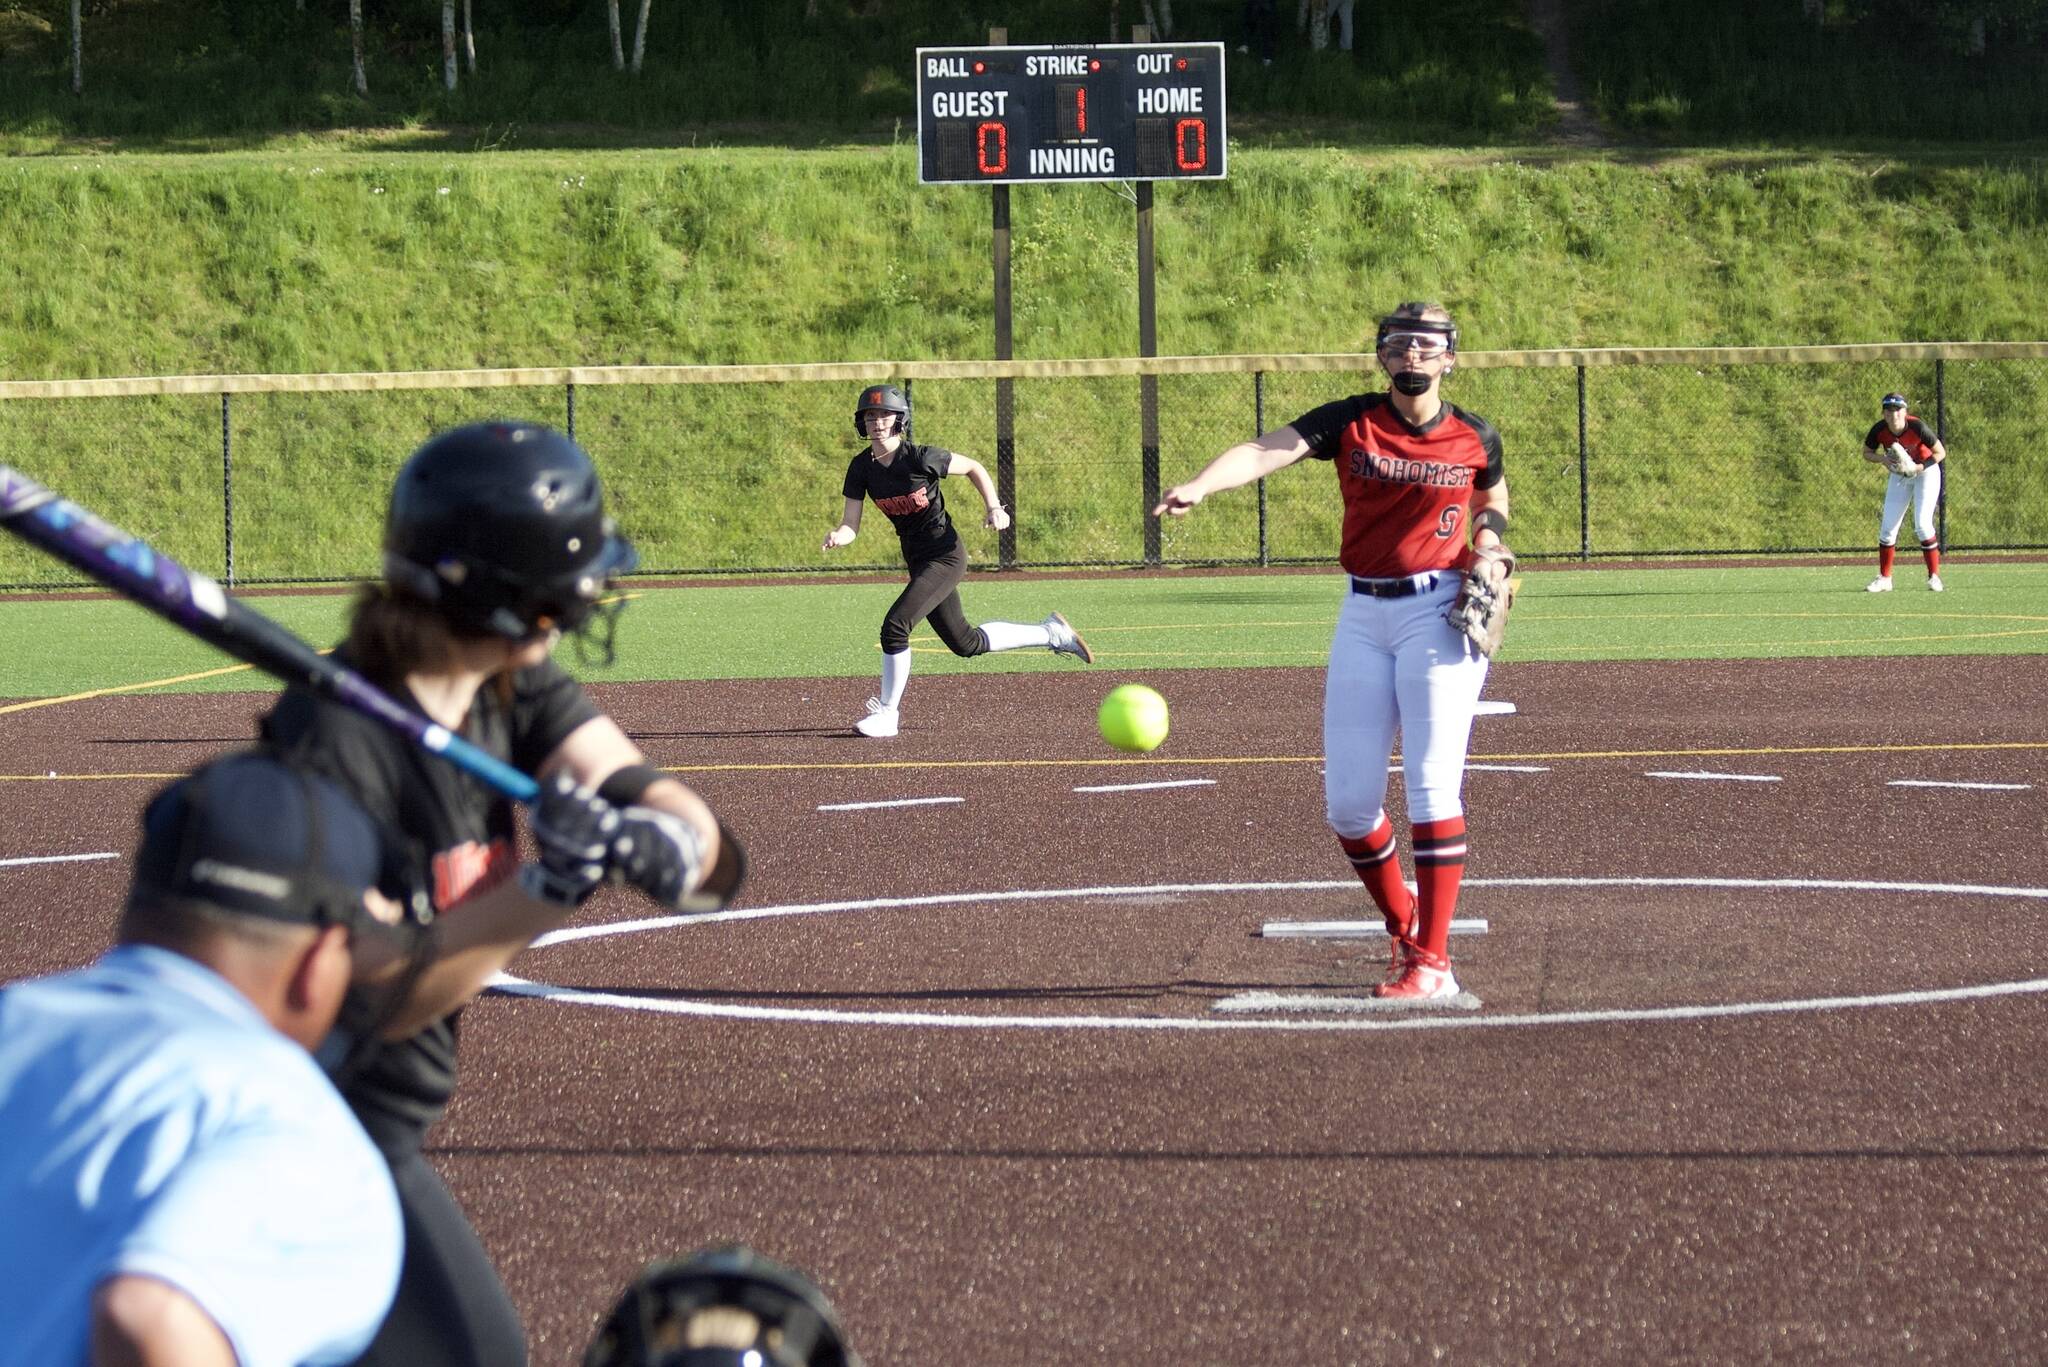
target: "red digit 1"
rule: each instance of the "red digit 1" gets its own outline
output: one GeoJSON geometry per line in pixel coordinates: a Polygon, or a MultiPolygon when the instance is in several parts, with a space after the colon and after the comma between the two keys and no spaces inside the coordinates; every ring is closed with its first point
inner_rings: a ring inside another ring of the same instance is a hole
{"type": "Polygon", "coordinates": [[[977,169],[983,175],[1001,175],[1006,173],[1008,168],[1006,123],[991,121],[980,123],[977,128],[977,169]]]}
{"type": "Polygon", "coordinates": [[[1184,172],[1193,172],[1205,169],[1207,160],[1206,119],[1185,118],[1177,121],[1175,127],[1175,155],[1177,168],[1184,172]]]}

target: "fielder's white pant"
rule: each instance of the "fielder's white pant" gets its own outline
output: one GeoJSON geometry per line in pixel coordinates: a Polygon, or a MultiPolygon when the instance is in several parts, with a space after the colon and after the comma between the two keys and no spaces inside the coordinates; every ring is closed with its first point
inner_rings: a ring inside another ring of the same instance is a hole
{"type": "Polygon", "coordinates": [[[1879,544],[1895,547],[1909,499],[1914,508],[1918,538],[1924,543],[1935,541],[1937,528],[1936,515],[1942,487],[1942,470],[1939,463],[1927,465],[1918,476],[1910,478],[1894,474],[1888,476],[1880,524],[1879,544]]]}
{"type": "Polygon", "coordinates": [[[1461,789],[1470,730],[1489,662],[1466,637],[1444,621],[1444,611],[1456,597],[1461,575],[1446,570],[1433,588],[1404,598],[1382,599],[1351,592],[1348,577],[1326,676],[1324,724],[1326,812],[1329,824],[1339,836],[1357,840],[1372,830],[1383,812],[1394,738],[1399,733],[1410,825],[1462,815],[1461,789]]]}

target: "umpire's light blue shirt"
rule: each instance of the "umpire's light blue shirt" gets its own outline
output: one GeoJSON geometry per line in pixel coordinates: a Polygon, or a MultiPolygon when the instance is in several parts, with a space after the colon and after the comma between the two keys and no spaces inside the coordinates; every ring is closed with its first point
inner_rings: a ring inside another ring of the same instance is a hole
{"type": "Polygon", "coordinates": [[[277,1031],[224,979],[184,956],[153,947],[124,945],[84,970],[0,989],[0,1367],[85,1364],[93,1288],[114,1274],[140,1274],[172,1284],[198,1303],[226,1334],[244,1367],[345,1363],[359,1355],[390,1307],[403,1245],[399,1211],[388,1169],[333,1087],[304,1050],[277,1031]]]}

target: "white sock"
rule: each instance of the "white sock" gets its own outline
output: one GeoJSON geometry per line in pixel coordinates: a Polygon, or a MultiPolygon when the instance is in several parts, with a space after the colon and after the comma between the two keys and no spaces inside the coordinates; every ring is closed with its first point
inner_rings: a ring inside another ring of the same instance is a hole
{"type": "Polygon", "coordinates": [[[1043,624],[1024,624],[991,620],[980,625],[987,638],[989,652],[998,652],[1028,647],[1046,648],[1051,644],[1051,634],[1043,624]]]}
{"type": "Polygon", "coordinates": [[[911,667],[911,653],[908,649],[895,653],[883,653],[882,658],[882,676],[880,700],[886,707],[893,710],[899,708],[909,678],[911,667]]]}

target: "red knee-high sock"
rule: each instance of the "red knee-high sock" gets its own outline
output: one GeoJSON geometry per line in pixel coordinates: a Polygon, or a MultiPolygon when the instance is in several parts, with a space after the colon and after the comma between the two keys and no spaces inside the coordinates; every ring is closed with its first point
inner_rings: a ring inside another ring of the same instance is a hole
{"type": "Polygon", "coordinates": [[[1373,828],[1364,838],[1354,839],[1338,836],[1339,843],[1376,906],[1381,910],[1391,934],[1397,934],[1400,925],[1409,920],[1414,901],[1402,879],[1391,820],[1383,812],[1373,828]]]}
{"type": "Polygon", "coordinates": [[[1939,570],[1940,558],[1940,548],[1938,540],[1921,541],[1921,549],[1927,572],[1931,575],[1937,574],[1939,570]]]}
{"type": "Polygon", "coordinates": [[[1880,544],[1879,549],[1879,568],[1880,576],[1888,578],[1892,575],[1896,550],[1895,546],[1880,544]]]}
{"type": "Polygon", "coordinates": [[[1462,815],[1431,822],[1415,823],[1412,832],[1418,891],[1418,929],[1415,937],[1420,946],[1434,956],[1447,957],[1448,937],[1467,855],[1467,826],[1462,815]]]}

